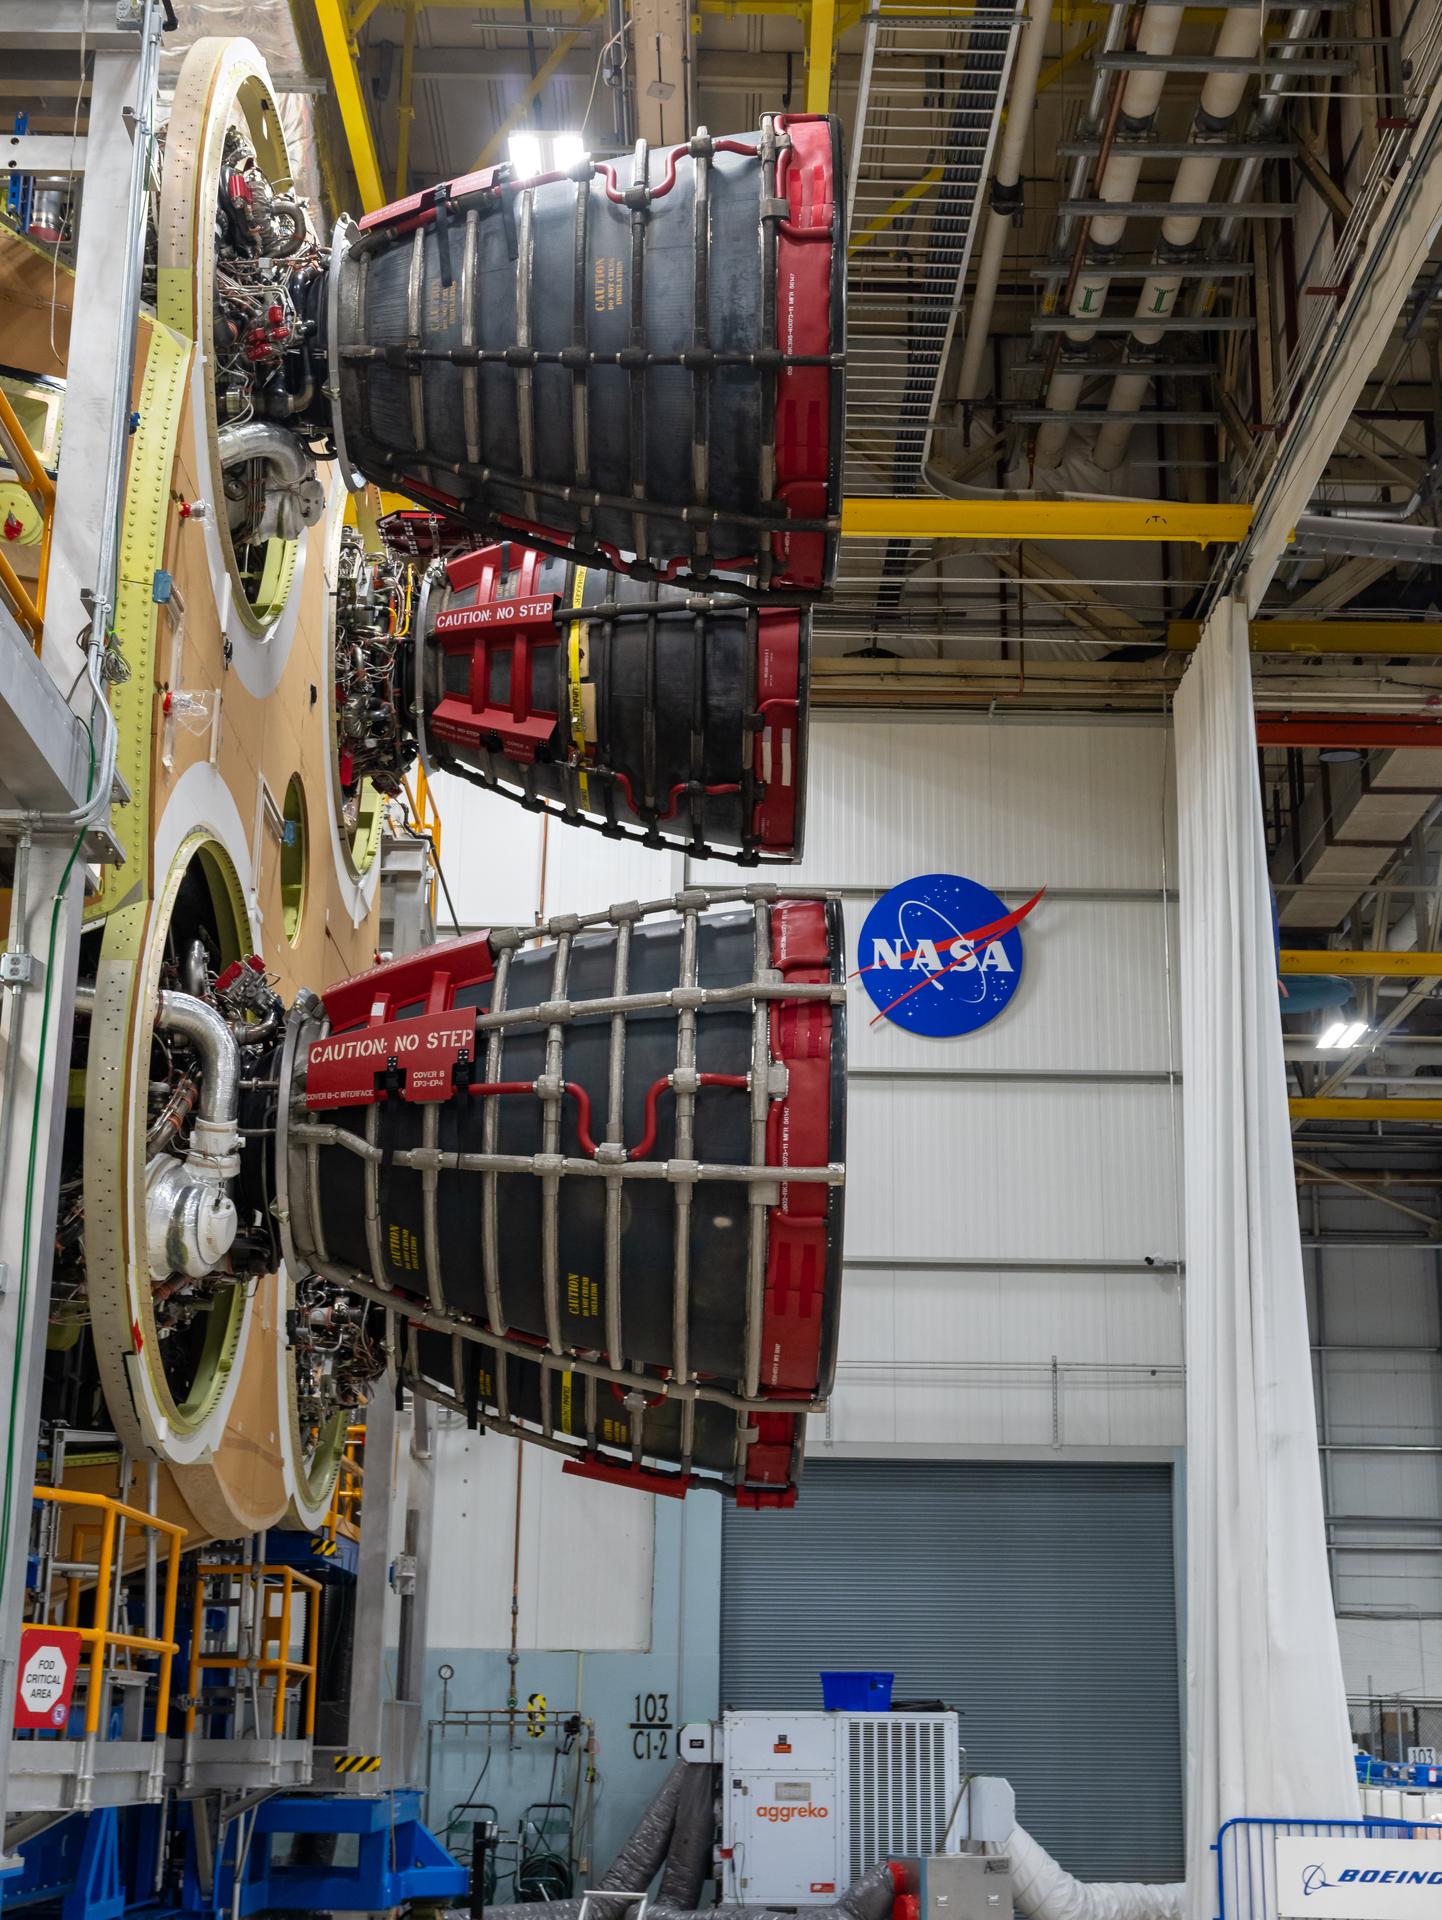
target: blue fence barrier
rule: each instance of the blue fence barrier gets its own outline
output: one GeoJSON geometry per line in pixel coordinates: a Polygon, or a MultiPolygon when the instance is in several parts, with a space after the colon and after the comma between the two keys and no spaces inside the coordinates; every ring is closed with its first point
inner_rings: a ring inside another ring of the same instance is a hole
{"type": "Polygon", "coordinates": [[[1283,1837],[1345,1838],[1415,1840],[1439,1845],[1438,1863],[1442,1866],[1442,1823],[1418,1822],[1400,1818],[1294,1819],[1241,1817],[1223,1823],[1214,1846],[1217,1869],[1217,1920],[1279,1920],[1276,1856],[1276,1841],[1283,1837]]]}

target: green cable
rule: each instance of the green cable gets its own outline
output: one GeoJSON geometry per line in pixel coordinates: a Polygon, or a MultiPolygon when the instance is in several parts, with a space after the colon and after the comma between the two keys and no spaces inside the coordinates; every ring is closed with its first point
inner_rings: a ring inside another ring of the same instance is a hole
{"type": "MultiPolygon", "coordinates": [[[[31,1239],[34,1220],[35,1177],[42,1106],[46,1082],[37,1071],[32,1113],[18,1285],[16,1324],[10,1393],[3,1500],[0,1506],[0,1595],[6,1580],[12,1526],[17,1404],[25,1341],[24,1337],[29,1288],[31,1239]]],[[[74,865],[84,841],[87,829],[82,828],[72,847],[54,896],[49,931],[37,1060],[44,1062],[50,1013],[59,916],[74,865]]],[[[87,784],[87,805],[95,776],[95,752],[93,732],[87,727],[90,748],[87,784]]]]}

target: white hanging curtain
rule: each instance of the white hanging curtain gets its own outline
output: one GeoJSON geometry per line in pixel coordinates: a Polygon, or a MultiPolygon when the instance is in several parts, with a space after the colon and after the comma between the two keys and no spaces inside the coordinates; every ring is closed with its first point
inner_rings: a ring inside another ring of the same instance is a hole
{"type": "Polygon", "coordinates": [[[1235,1816],[1357,1817],[1359,1809],[1336,1626],[1332,1609],[1256,746],[1245,606],[1228,600],[1207,624],[1176,702],[1185,1196],[1187,1407],[1187,1842],[1188,1920],[1213,1920],[1217,1888],[1212,1845],[1222,1821],[1235,1816]]]}

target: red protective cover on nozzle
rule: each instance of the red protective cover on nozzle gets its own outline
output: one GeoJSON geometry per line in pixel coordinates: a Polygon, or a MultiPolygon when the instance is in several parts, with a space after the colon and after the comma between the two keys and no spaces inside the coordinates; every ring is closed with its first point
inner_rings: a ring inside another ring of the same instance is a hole
{"type": "MultiPolygon", "coordinates": [[[[792,141],[778,162],[777,192],[789,203],[790,216],[779,224],[777,252],[778,345],[784,353],[825,357],[831,350],[833,325],[831,312],[837,187],[831,122],[824,116],[783,115],[776,124],[792,141]]],[[[842,378],[840,370],[822,366],[784,367],[777,379],[775,493],[794,519],[823,520],[830,509],[832,478],[832,383],[842,378]]],[[[826,584],[826,534],[782,532],[772,542],[779,569],[772,584],[812,590],[826,584]]]]}
{"type": "Polygon", "coordinates": [[[393,1067],[404,1072],[404,1097],[415,1102],[439,1101],[451,1097],[455,1065],[474,1058],[476,1004],[454,1011],[457,993],[490,983],[494,976],[494,955],[486,931],[437,945],[380,966],[331,987],[322,997],[332,1028],[326,1039],[311,1044],[306,1064],[305,1099],[309,1111],[373,1104],[384,1096],[376,1081],[393,1067]]]}
{"type": "Polygon", "coordinates": [[[761,723],[756,736],[753,771],[765,790],[753,810],[752,832],[763,852],[786,857],[796,857],[799,785],[801,777],[801,615],[793,609],[761,609],[757,625],[757,710],[761,723]]]}
{"type": "Polygon", "coordinates": [[[434,739],[485,749],[498,739],[504,752],[529,762],[557,730],[559,714],[532,705],[533,655],[537,648],[560,646],[562,636],[554,618],[558,596],[537,591],[543,558],[532,550],[513,549],[519,564],[519,593],[501,598],[496,591],[505,574],[500,546],[492,546],[478,552],[456,555],[445,564],[452,591],[478,588],[474,605],[447,608],[438,614],[426,639],[446,654],[470,652],[470,674],[466,694],[447,694],[427,720],[427,730],[434,739]],[[500,706],[491,696],[492,668],[504,660],[509,663],[509,704],[500,706]]]}
{"type": "MultiPolygon", "coordinates": [[[[829,1191],[824,1185],[781,1184],[780,1205],[771,1210],[762,1323],[761,1386],[785,1397],[813,1396],[820,1386],[822,1317],[827,1270],[829,1191]]],[[[770,1015],[770,1057],[787,1068],[787,1095],[770,1105],[767,1122],[767,1165],[826,1165],[830,1160],[832,1007],[824,1001],[774,1002],[770,1015]]],[[[830,960],[825,903],[818,901],[780,902],[771,912],[772,965],[787,982],[829,981],[830,960]]],[[[798,1433],[798,1415],[782,1414],[758,1416],[756,1437],[746,1454],[745,1478],[749,1491],[789,1489],[793,1501],[792,1464],[798,1433]]],[[[742,1504],[774,1504],[758,1497],[742,1504]]]]}

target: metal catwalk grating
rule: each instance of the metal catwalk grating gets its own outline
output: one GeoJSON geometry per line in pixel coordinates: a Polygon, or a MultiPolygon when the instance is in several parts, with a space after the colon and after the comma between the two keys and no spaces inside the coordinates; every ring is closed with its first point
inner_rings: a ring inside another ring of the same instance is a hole
{"type": "Polygon", "coordinates": [[[922,14],[883,4],[868,12],[848,184],[848,391],[845,481],[847,493],[887,497],[918,492],[933,419],[979,216],[1025,0],[1013,6],[944,5],[922,14]]]}
{"type": "MultiPolygon", "coordinates": [[[[1025,1],[1010,6],[944,5],[922,15],[879,3],[867,15],[848,181],[846,494],[893,498],[923,491],[922,475],[973,242],[985,205],[985,189],[1025,1]]],[[[854,600],[859,584],[868,606],[817,610],[817,633],[852,631],[859,615],[866,635],[890,627],[899,609],[913,543],[895,539],[878,544],[866,560],[864,581],[837,586],[854,600]]]]}

